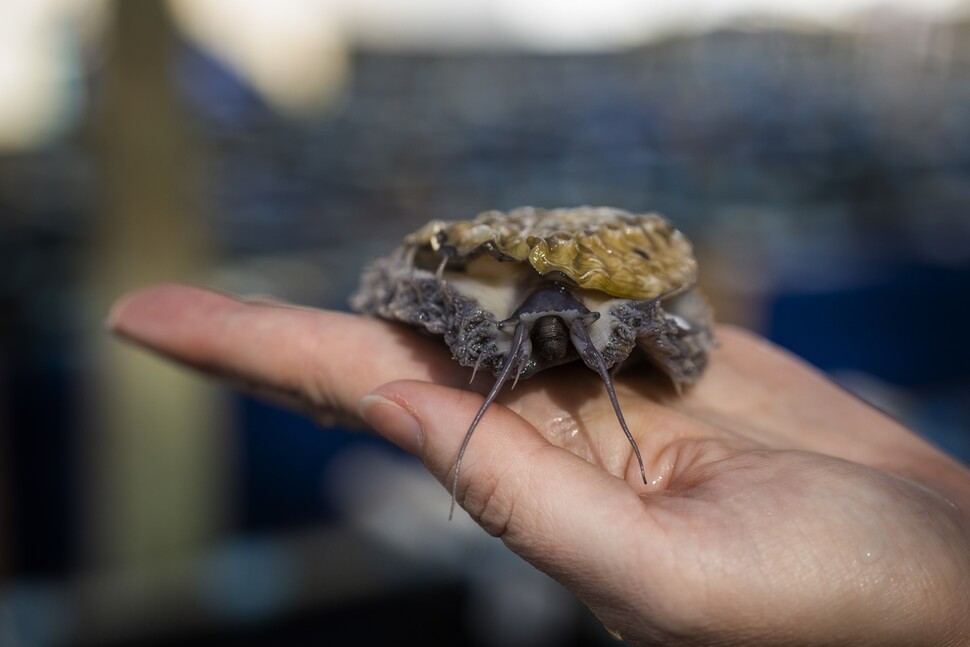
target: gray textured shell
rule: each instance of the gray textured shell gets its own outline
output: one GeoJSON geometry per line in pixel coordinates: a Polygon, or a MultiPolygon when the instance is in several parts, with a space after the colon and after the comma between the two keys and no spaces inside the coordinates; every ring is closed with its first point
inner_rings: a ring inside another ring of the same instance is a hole
{"type": "MultiPolygon", "coordinates": [[[[634,214],[618,209],[595,207],[544,210],[527,207],[505,213],[489,211],[470,221],[433,221],[410,236],[392,255],[375,261],[363,274],[360,288],[350,301],[353,310],[413,325],[443,337],[459,364],[499,375],[515,332],[510,320],[528,296],[547,284],[562,285],[597,318],[587,317],[589,334],[608,367],[644,357],[668,375],[676,388],[694,383],[701,375],[713,344],[710,309],[694,288],[697,270],[689,242],[668,222],[657,214],[634,214]],[[626,272],[625,282],[612,280],[619,272],[626,272]]],[[[517,377],[525,378],[552,366],[581,358],[571,351],[565,357],[549,360],[535,355],[523,363],[517,377]]]]}

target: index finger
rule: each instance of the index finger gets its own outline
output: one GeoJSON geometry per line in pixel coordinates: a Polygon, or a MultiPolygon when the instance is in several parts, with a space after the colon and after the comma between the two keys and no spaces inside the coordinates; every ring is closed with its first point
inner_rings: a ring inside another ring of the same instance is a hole
{"type": "Polygon", "coordinates": [[[405,378],[457,386],[467,384],[467,373],[455,363],[442,345],[396,325],[366,317],[281,304],[250,302],[222,293],[189,286],[168,284],[145,288],[124,296],[113,307],[106,324],[116,335],[199,370],[232,380],[251,391],[277,396],[338,415],[356,417],[358,400],[383,384],[405,378]]]}

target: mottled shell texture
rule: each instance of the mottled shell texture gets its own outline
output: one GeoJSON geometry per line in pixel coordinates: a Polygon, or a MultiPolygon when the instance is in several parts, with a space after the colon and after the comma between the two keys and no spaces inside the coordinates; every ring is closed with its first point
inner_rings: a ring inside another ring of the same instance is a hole
{"type": "Polygon", "coordinates": [[[405,239],[406,245],[421,247],[427,246],[443,255],[467,258],[485,251],[502,260],[528,262],[540,276],[559,271],[579,287],[601,291],[612,296],[643,300],[681,291],[695,282],[696,266],[689,241],[663,218],[655,214],[632,214],[618,209],[602,207],[596,208],[546,210],[525,208],[506,213],[495,211],[486,212],[471,221],[432,221],[405,239]]]}
{"type": "MultiPolygon", "coordinates": [[[[697,265],[688,239],[658,214],[636,214],[609,207],[546,209],[526,207],[507,212],[488,211],[471,220],[449,221],[433,220],[404,239],[404,243],[390,256],[377,260],[365,271],[359,291],[350,302],[357,311],[412,324],[443,337],[459,363],[498,374],[513,341],[517,311],[531,294],[553,285],[562,286],[589,314],[581,313],[593,342],[610,368],[634,356],[646,357],[667,374],[678,388],[699,378],[712,344],[707,304],[694,293],[697,265]]],[[[536,372],[582,356],[571,351],[557,359],[534,357],[524,360],[516,377],[528,377],[536,372]]],[[[567,323],[577,315],[571,311],[562,319],[567,323]]]]}

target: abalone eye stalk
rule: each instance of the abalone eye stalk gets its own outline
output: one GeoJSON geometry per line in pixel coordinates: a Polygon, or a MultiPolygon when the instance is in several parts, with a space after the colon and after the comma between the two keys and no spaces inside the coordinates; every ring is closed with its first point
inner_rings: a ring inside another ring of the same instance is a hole
{"type": "Polygon", "coordinates": [[[455,463],[451,502],[449,513],[449,520],[452,519],[454,510],[462,460],[471,437],[485,412],[494,400],[509,377],[513,368],[521,364],[517,361],[529,332],[527,323],[519,322],[516,326],[511,347],[505,359],[495,383],[474,418],[464,438],[455,463]]]}
{"type": "MultiPolygon", "coordinates": [[[[574,317],[567,328],[561,317],[546,314],[535,321],[536,352],[545,359],[560,359],[566,355],[569,339],[587,366],[598,373],[603,381],[620,425],[631,445],[637,459],[643,483],[647,483],[644,466],[640,450],[624,419],[606,362],[593,343],[583,317],[574,317]]],[[[517,377],[522,370],[528,357],[529,326],[521,320],[516,326],[512,342],[495,383],[474,418],[464,438],[455,464],[449,520],[453,518],[462,459],[472,435],[487,409],[495,399],[515,368],[517,377]],[[524,349],[527,356],[522,356],[524,349]]]]}
{"type": "Polygon", "coordinates": [[[621,411],[612,380],[604,359],[593,343],[588,330],[581,318],[575,318],[570,324],[571,338],[584,363],[599,374],[604,383],[616,415],[623,431],[630,443],[636,456],[643,483],[647,484],[644,466],[640,450],[627,425],[621,411]]]}

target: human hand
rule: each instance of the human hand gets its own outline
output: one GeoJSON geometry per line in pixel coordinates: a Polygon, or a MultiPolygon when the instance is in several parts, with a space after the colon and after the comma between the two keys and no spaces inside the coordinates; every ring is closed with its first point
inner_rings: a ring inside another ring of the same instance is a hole
{"type": "MultiPolygon", "coordinates": [[[[739,328],[719,327],[720,344],[701,383],[678,398],[650,370],[624,372],[615,383],[624,414],[642,452],[649,483],[644,485],[630,446],[620,429],[599,377],[578,363],[546,371],[505,392],[483,418],[465,456],[457,500],[475,520],[518,554],[571,589],[611,629],[633,644],[967,644],[970,636],[970,471],[876,410],[838,388],[800,361],[739,328]]],[[[114,333],[179,361],[315,415],[364,420],[385,437],[417,456],[442,483],[449,485],[459,444],[488,384],[467,385],[468,371],[454,363],[444,345],[394,324],[339,313],[245,301],[194,288],[161,285],[131,294],[116,305],[108,321],[114,333]]]]}

